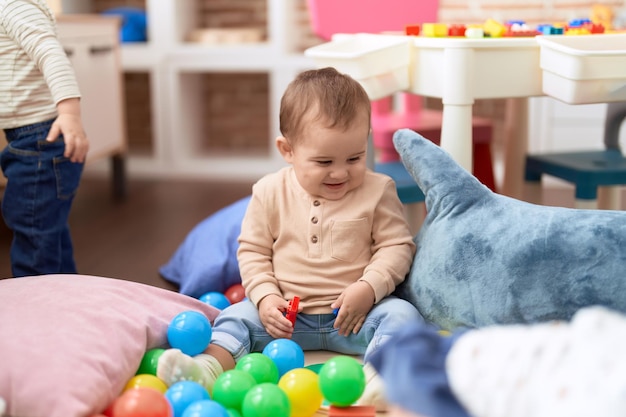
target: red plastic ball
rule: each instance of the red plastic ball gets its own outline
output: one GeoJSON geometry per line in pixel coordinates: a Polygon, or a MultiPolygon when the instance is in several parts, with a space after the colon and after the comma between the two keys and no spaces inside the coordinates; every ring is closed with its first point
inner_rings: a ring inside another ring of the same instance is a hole
{"type": "Polygon", "coordinates": [[[141,387],[128,390],[115,400],[113,407],[113,417],[172,417],[173,413],[170,404],[162,393],[152,388],[141,387]]]}
{"type": "Polygon", "coordinates": [[[229,301],[233,304],[237,303],[241,301],[245,298],[245,291],[244,287],[240,284],[234,284],[234,285],[228,288],[224,294],[229,301]]]}

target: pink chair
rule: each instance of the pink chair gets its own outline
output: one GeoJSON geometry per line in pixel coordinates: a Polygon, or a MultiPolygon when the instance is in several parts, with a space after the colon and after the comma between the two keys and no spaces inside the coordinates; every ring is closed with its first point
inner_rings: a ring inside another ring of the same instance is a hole
{"type": "MultiPolygon", "coordinates": [[[[400,109],[394,109],[393,97],[388,97],[372,102],[372,129],[373,143],[378,155],[379,164],[389,164],[398,161],[399,157],[393,145],[392,140],[393,133],[400,128],[409,128],[414,130],[438,145],[441,141],[442,111],[422,108],[422,97],[407,93],[397,93],[401,102],[400,109]]],[[[473,149],[473,173],[481,182],[494,191],[496,190],[491,148],[493,124],[490,119],[477,117],[473,117],[472,129],[473,149]]]]}
{"type": "Polygon", "coordinates": [[[377,33],[387,31],[404,31],[405,25],[412,24],[437,21],[438,8],[439,4],[438,0],[387,0],[383,1],[375,0],[307,0],[312,29],[315,34],[325,40],[330,40],[332,35],[338,33],[377,33]]]}

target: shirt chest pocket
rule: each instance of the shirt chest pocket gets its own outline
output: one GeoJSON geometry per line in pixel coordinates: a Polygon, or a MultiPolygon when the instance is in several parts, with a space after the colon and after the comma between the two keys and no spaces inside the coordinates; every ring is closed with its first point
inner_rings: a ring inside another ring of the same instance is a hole
{"type": "Polygon", "coordinates": [[[371,232],[369,224],[366,218],[361,219],[334,221],[331,225],[331,256],[336,259],[348,262],[354,261],[362,254],[364,250],[369,250],[371,243],[371,232]]]}

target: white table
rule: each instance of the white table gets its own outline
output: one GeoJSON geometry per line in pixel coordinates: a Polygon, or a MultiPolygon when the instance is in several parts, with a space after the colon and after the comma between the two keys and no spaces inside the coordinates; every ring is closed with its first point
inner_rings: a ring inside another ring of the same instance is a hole
{"type": "Polygon", "coordinates": [[[542,72],[539,65],[540,47],[534,38],[489,38],[483,39],[414,37],[401,34],[335,34],[330,42],[307,50],[306,54],[314,58],[319,66],[334,66],[340,71],[351,75],[360,82],[373,100],[398,92],[406,91],[423,96],[441,98],[443,103],[443,112],[441,146],[448,151],[459,164],[471,172],[472,168],[472,107],[476,99],[510,98],[507,109],[505,178],[501,193],[521,198],[524,158],[527,146],[527,97],[542,95],[542,72]]]}
{"type": "Polygon", "coordinates": [[[484,39],[415,37],[414,42],[414,65],[411,70],[412,82],[410,91],[419,95],[441,98],[443,105],[443,116],[441,146],[448,151],[458,163],[471,172],[473,158],[472,151],[472,107],[476,99],[510,98],[507,106],[506,127],[505,175],[501,193],[521,199],[523,180],[524,159],[527,147],[528,121],[527,97],[543,95],[542,86],[542,72],[539,65],[540,47],[534,38],[488,38],[484,39]]]}
{"type": "Polygon", "coordinates": [[[472,150],[472,108],[476,99],[507,99],[505,134],[505,171],[500,193],[522,199],[525,158],[528,140],[528,97],[543,96],[546,87],[567,102],[578,104],[626,100],[626,80],[623,69],[626,65],[626,34],[559,37],[547,42],[540,37],[514,37],[473,39],[460,37],[437,38],[405,36],[401,34],[336,34],[328,44],[310,48],[306,53],[317,61],[319,66],[333,66],[359,80],[372,99],[402,91],[443,99],[443,112],[441,146],[464,168],[471,172],[473,159],[472,150]],[[540,58],[545,60],[552,70],[563,73],[557,77],[550,71],[544,87],[544,73],[540,65],[540,58]],[[543,56],[540,43],[560,44],[550,47],[551,52],[543,56]],[[403,67],[408,61],[408,75],[403,67]]]}

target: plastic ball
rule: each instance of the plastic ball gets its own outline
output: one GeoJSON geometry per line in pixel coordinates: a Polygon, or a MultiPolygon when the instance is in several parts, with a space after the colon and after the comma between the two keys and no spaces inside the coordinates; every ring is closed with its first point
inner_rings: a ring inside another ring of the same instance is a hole
{"type": "Polygon", "coordinates": [[[113,417],[113,409],[115,402],[115,400],[113,400],[106,408],[102,413],[104,416],[109,417],[113,417]]]}
{"type": "Polygon", "coordinates": [[[365,388],[365,376],[362,366],[355,358],[347,356],[337,356],[328,360],[322,367],[319,372],[319,385],[324,398],[331,404],[340,407],[344,407],[352,405],[355,401],[359,399],[365,388]]]}
{"type": "Polygon", "coordinates": [[[122,395],[116,399],[113,405],[113,415],[116,417],[172,417],[172,410],[170,405],[163,394],[151,388],[139,387],[139,388],[128,390],[122,393],[122,395]]]}
{"type": "Polygon", "coordinates": [[[231,304],[237,303],[241,301],[245,298],[245,291],[244,287],[240,284],[235,284],[230,287],[226,290],[224,294],[231,304]]]}
{"type": "Polygon", "coordinates": [[[179,381],[170,386],[165,393],[165,397],[172,406],[174,417],[181,417],[188,406],[197,401],[206,400],[210,399],[210,396],[206,388],[200,384],[194,381],[179,381]]]}
{"type": "Polygon", "coordinates": [[[213,400],[200,400],[202,401],[197,401],[188,406],[183,413],[181,417],[229,417],[226,409],[220,404],[213,400]]]}
{"type": "Polygon", "coordinates": [[[216,308],[222,310],[226,308],[232,304],[227,297],[223,293],[212,291],[204,294],[199,298],[199,300],[216,308]]]}
{"type": "Polygon", "coordinates": [[[289,400],[291,408],[291,412],[290,417],[310,417],[314,415],[321,406],[323,401],[323,396],[320,389],[318,376],[314,371],[304,368],[298,368],[288,372],[280,378],[278,385],[286,394],[289,400]]]}
{"type": "Polygon", "coordinates": [[[253,376],[257,384],[268,382],[276,384],[279,380],[279,372],[275,362],[268,356],[258,352],[253,352],[242,357],[236,364],[235,369],[241,370],[246,372],[253,376]]]}
{"type": "Polygon", "coordinates": [[[269,343],[264,349],[262,353],[272,359],[276,363],[279,373],[279,377],[281,377],[287,372],[292,369],[304,367],[304,353],[301,347],[295,342],[289,339],[276,339],[269,343]]]}
{"type": "Polygon", "coordinates": [[[286,394],[278,385],[270,383],[263,383],[257,385],[250,389],[244,398],[242,405],[242,417],[290,417],[290,404],[286,394]]]}
{"type": "Polygon", "coordinates": [[[166,349],[156,348],[147,351],[142,358],[141,362],[137,371],[135,375],[143,374],[147,374],[156,375],[156,371],[159,359],[161,355],[166,349]]]}
{"type": "Polygon", "coordinates": [[[250,389],[257,384],[253,376],[241,370],[235,369],[231,369],[219,375],[214,384],[212,392],[213,399],[228,409],[241,410],[241,405],[245,396],[250,389]]]}
{"type": "Polygon", "coordinates": [[[166,384],[160,379],[154,375],[150,374],[140,374],[132,377],[127,383],[124,390],[128,390],[137,388],[142,387],[147,388],[151,388],[156,390],[162,394],[166,392],[168,388],[166,384]]]}
{"type": "Polygon", "coordinates": [[[242,417],[241,413],[239,411],[232,409],[227,409],[228,417],[242,417]]]}
{"type": "Polygon", "coordinates": [[[203,352],[207,347],[211,339],[212,333],[211,325],[207,317],[199,312],[190,310],[182,312],[175,316],[168,327],[167,334],[167,338],[169,343],[172,348],[177,348],[187,355],[194,356],[203,352]]]}

